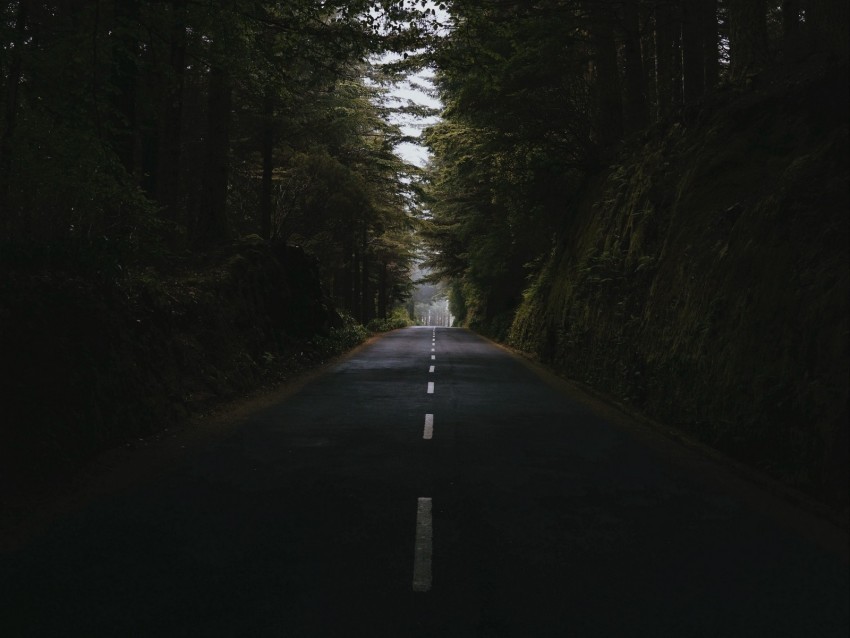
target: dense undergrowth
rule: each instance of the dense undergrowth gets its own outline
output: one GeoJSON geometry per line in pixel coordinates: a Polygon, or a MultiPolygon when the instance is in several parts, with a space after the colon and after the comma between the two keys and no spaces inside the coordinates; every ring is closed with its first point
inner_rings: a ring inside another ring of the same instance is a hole
{"type": "Polygon", "coordinates": [[[413,324],[405,308],[403,307],[397,307],[388,318],[377,318],[370,321],[367,325],[367,329],[372,332],[384,332],[407,327],[413,324]]]}
{"type": "Polygon", "coordinates": [[[62,268],[54,261],[45,269],[6,267],[0,285],[0,374],[4,391],[4,416],[0,433],[0,466],[4,485],[33,485],[52,481],[82,465],[100,451],[131,438],[149,435],[218,403],[281,380],[348,350],[369,336],[365,328],[348,316],[340,316],[323,298],[315,262],[298,249],[271,246],[256,237],[242,240],[201,258],[196,257],[126,274],[110,269],[102,255],[89,266],[74,258],[62,268]]]}
{"type": "Polygon", "coordinates": [[[565,221],[559,245],[532,280],[510,326],[487,324],[491,332],[569,375],[649,416],[675,426],[793,486],[846,509],[848,496],[848,337],[850,317],[850,268],[848,262],[848,165],[846,66],[841,72],[817,77],[786,77],[754,90],[721,93],[692,115],[688,124],[650,132],[631,146],[608,172],[595,178],[575,215],[565,221]]]}

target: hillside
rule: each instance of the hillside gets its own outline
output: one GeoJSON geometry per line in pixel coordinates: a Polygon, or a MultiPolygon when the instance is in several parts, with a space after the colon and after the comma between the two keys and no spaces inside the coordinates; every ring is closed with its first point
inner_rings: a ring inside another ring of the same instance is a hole
{"type": "Polygon", "coordinates": [[[771,79],[766,73],[748,88],[716,92],[671,128],[654,127],[633,142],[610,169],[590,180],[578,206],[562,226],[558,245],[528,288],[510,326],[508,342],[645,415],[674,426],[790,484],[847,508],[848,468],[848,341],[850,289],[848,222],[847,66],[829,74],[789,73],[771,79]]]}

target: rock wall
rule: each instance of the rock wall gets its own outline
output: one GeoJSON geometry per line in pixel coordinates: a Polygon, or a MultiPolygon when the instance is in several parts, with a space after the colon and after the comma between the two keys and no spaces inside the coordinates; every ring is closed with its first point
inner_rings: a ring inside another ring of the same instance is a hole
{"type": "Polygon", "coordinates": [[[686,431],[708,443],[795,486],[847,507],[848,490],[848,333],[850,329],[850,276],[848,220],[847,68],[836,74],[814,78],[793,78],[736,94],[726,92],[690,115],[691,122],[635,142],[619,164],[590,184],[583,204],[566,219],[561,243],[526,293],[510,330],[510,342],[577,380],[582,381],[645,414],[686,431]]]}

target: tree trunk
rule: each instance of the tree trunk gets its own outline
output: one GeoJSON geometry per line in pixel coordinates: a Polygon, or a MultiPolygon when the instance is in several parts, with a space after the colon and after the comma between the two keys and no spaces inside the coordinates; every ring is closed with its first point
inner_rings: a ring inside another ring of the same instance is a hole
{"type": "Polygon", "coordinates": [[[625,94],[624,123],[626,131],[630,133],[644,129],[648,123],[648,116],[640,37],[640,22],[639,7],[636,0],[629,0],[623,4],[623,49],[625,80],[624,84],[625,94]]]}
{"type": "Polygon", "coordinates": [[[196,228],[193,239],[196,246],[203,247],[213,246],[227,240],[228,234],[226,215],[226,207],[228,180],[229,133],[232,101],[232,92],[231,81],[227,71],[219,66],[213,66],[209,72],[208,121],[205,149],[206,153],[196,228]]]}
{"type": "Polygon", "coordinates": [[[607,158],[612,147],[618,143],[623,133],[623,114],[616,46],[611,22],[612,18],[610,12],[598,5],[591,5],[593,20],[593,39],[595,56],[597,116],[596,132],[602,156],[607,158]]]}
{"type": "Polygon", "coordinates": [[[727,0],[730,34],[731,80],[736,83],[741,83],[746,81],[748,77],[758,74],[766,65],[768,53],[768,43],[766,13],[766,0],[727,0]]]}
{"type": "Polygon", "coordinates": [[[94,5],[91,35],[91,105],[95,131],[99,140],[103,141],[102,120],[100,109],[99,42],[100,20],[100,0],[95,0],[94,5]]]}
{"type": "Polygon", "coordinates": [[[264,98],[261,147],[262,146],[262,160],[263,165],[261,185],[260,211],[261,215],[261,231],[262,237],[269,241],[272,237],[272,216],[273,212],[272,191],[274,136],[273,118],[274,114],[274,95],[269,91],[264,98]]]}
{"type": "Polygon", "coordinates": [[[668,120],[672,112],[672,96],[673,90],[672,67],[672,57],[673,45],[671,9],[665,1],[657,7],[655,15],[655,40],[657,111],[657,121],[668,120]]]}
{"type": "Polygon", "coordinates": [[[110,83],[113,89],[111,103],[114,114],[112,128],[112,146],[128,175],[135,176],[137,172],[136,158],[137,154],[136,101],[138,78],[138,68],[136,62],[137,39],[134,34],[134,28],[139,22],[139,0],[114,0],[113,11],[115,19],[115,28],[119,34],[113,46],[113,65],[110,83]]]}
{"type": "Polygon", "coordinates": [[[705,86],[704,69],[703,36],[701,26],[702,0],[690,0],[682,3],[682,56],[683,78],[683,98],[684,104],[689,105],[698,101],[703,95],[705,86]]]}
{"type": "Polygon", "coordinates": [[[783,37],[787,40],[792,40],[796,38],[800,30],[800,14],[801,4],[800,0],[783,0],[782,5],[783,37]]]}
{"type": "Polygon", "coordinates": [[[379,272],[378,293],[378,317],[382,319],[388,319],[388,265],[386,259],[382,260],[379,272]]]}
{"type": "Polygon", "coordinates": [[[180,167],[186,48],[186,24],[187,0],[172,0],[171,9],[170,60],[169,58],[170,75],[163,81],[164,89],[160,108],[156,168],[154,183],[154,198],[165,209],[166,217],[174,221],[179,221],[178,207],[180,198],[180,167]]]}
{"type": "Polygon", "coordinates": [[[362,323],[361,287],[361,269],[359,249],[355,247],[353,254],[352,283],[352,304],[349,309],[356,319],[362,323]]]}
{"type": "Polygon", "coordinates": [[[806,23],[809,31],[820,49],[834,56],[841,62],[847,62],[850,36],[850,31],[847,26],[850,19],[850,7],[847,0],[806,0],[806,23]]]}
{"type": "Polygon", "coordinates": [[[29,9],[29,0],[20,0],[15,19],[15,46],[12,52],[5,90],[5,101],[3,131],[0,137],[0,217],[0,229],[5,234],[9,234],[11,221],[8,217],[8,204],[10,181],[12,142],[18,111],[18,92],[23,72],[23,66],[21,50],[26,39],[26,31],[29,9]]]}
{"type": "Polygon", "coordinates": [[[642,5],[640,9],[641,36],[640,41],[641,46],[644,80],[644,85],[646,89],[647,122],[657,119],[658,100],[656,78],[656,64],[654,12],[652,8],[647,5],[642,5]]]}
{"type": "Polygon", "coordinates": [[[371,296],[368,251],[368,232],[365,225],[361,232],[362,264],[361,308],[360,309],[361,323],[366,324],[373,318],[374,310],[371,296]]]}
{"type": "Polygon", "coordinates": [[[672,91],[671,97],[672,103],[672,112],[677,115],[681,113],[683,102],[683,71],[682,48],[682,12],[679,6],[671,6],[672,46],[671,71],[672,91]]]}
{"type": "Polygon", "coordinates": [[[354,249],[352,240],[346,240],[344,247],[345,262],[343,266],[344,271],[341,279],[342,293],[342,307],[350,312],[353,312],[354,302],[354,283],[356,278],[354,271],[354,249]]]}
{"type": "Polygon", "coordinates": [[[718,16],[718,0],[702,0],[701,4],[702,12],[701,31],[703,43],[705,91],[713,90],[718,85],[720,68],[719,57],[718,16]]]}

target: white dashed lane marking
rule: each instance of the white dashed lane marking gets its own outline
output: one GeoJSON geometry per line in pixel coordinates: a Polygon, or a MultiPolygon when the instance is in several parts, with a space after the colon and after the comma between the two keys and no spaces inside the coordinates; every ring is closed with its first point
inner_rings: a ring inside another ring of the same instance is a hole
{"type": "MultiPolygon", "coordinates": [[[[433,541],[432,520],[432,499],[428,497],[419,497],[418,502],[415,538],[413,580],[412,586],[414,592],[426,592],[430,590],[432,585],[432,545],[433,541]]],[[[430,441],[433,437],[434,418],[433,414],[426,414],[423,431],[423,439],[430,441]]],[[[434,382],[427,382],[427,394],[434,394],[435,386],[434,382]]],[[[432,332],[432,343],[431,352],[435,353],[436,337],[436,327],[432,332]]],[[[431,365],[428,373],[435,373],[435,365],[431,365]]],[[[435,354],[431,354],[431,361],[436,359],[435,354]]]]}
{"type": "Polygon", "coordinates": [[[432,581],[432,569],[431,565],[433,533],[432,526],[432,499],[428,497],[420,497],[418,500],[414,557],[413,584],[413,592],[426,592],[431,589],[432,581]]]}

